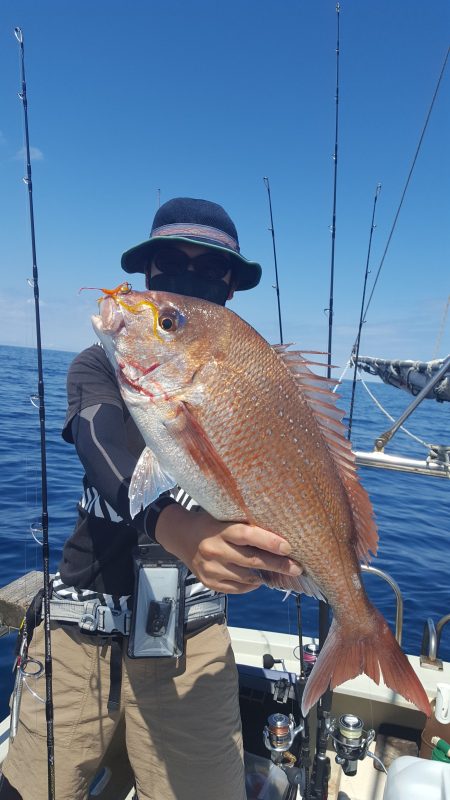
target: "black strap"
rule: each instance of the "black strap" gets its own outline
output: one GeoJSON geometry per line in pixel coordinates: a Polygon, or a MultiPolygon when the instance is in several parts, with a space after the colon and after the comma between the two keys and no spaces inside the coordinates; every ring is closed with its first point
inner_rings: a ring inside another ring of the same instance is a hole
{"type": "Polygon", "coordinates": [[[113,637],[111,641],[110,670],[110,688],[107,708],[110,713],[118,710],[120,706],[121,687],[122,679],[122,637],[113,637]]]}
{"type": "Polygon", "coordinates": [[[22,800],[22,797],[12,785],[9,782],[6,777],[2,774],[0,777],[0,800],[22,800]]]}

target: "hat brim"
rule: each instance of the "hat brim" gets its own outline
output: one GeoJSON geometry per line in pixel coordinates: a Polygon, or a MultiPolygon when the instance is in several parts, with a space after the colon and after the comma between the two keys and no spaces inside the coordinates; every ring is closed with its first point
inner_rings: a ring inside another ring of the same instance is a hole
{"type": "Polygon", "coordinates": [[[121,257],[121,266],[128,274],[139,273],[145,273],[148,268],[152,255],[159,245],[175,242],[197,243],[228,254],[232,257],[233,265],[233,274],[237,281],[236,290],[247,290],[256,287],[261,280],[262,268],[257,262],[249,261],[239,254],[228,248],[215,244],[206,238],[196,237],[168,236],[155,236],[126,251],[121,257]]]}

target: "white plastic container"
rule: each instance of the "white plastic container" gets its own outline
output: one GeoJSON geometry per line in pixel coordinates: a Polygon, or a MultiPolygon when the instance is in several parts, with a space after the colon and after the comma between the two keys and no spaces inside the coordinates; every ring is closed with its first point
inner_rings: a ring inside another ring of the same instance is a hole
{"type": "Polygon", "coordinates": [[[388,771],[383,800],[450,800],[450,765],[444,763],[407,756],[403,756],[396,759],[389,767],[388,771]]]}
{"type": "Polygon", "coordinates": [[[246,782],[247,800],[282,800],[285,796],[289,784],[285,773],[268,759],[244,751],[244,757],[246,777],[246,782]]]}
{"type": "Polygon", "coordinates": [[[450,684],[444,683],[437,683],[437,691],[435,711],[436,720],[443,724],[450,724],[450,684]]]}

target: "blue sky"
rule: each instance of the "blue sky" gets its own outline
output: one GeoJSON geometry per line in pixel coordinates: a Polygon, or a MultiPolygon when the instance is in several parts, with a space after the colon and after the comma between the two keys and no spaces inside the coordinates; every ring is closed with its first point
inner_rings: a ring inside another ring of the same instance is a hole
{"type": "MultiPolygon", "coordinates": [[[[114,287],[122,278],[120,253],[147,237],[158,201],[185,195],[212,199],[222,204],[237,224],[243,254],[263,264],[264,279],[254,292],[240,293],[231,306],[273,343],[278,337],[272,246],[264,176],[270,176],[285,339],[308,349],[326,350],[332,207],[336,54],[336,20],[335,1],[227,0],[226,4],[200,0],[64,2],[3,0],[0,11],[0,267],[0,343],[34,346],[33,298],[27,281],[32,269],[25,175],[22,105],[19,100],[19,49],[12,30],[18,24],[24,31],[43,338],[45,347],[77,351],[93,340],[89,314],[95,313],[97,292],[77,292],[82,285],[114,287]]],[[[356,334],[374,193],[378,181],[382,184],[372,248],[372,278],[378,267],[449,43],[450,13],[447,0],[391,0],[343,2],[340,15],[340,115],[335,272],[333,363],[344,366],[356,334]]],[[[433,357],[450,288],[449,63],[364,329],[361,352],[373,356],[426,359],[433,357]]],[[[437,355],[450,352],[450,318],[437,355]]]]}

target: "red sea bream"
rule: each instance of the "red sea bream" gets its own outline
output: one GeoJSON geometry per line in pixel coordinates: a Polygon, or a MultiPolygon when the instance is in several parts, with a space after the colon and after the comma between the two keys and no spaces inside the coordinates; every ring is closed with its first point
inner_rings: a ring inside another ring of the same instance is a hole
{"type": "MultiPolygon", "coordinates": [[[[334,614],[328,637],[305,687],[302,712],[306,713],[326,690],[364,672],[378,684],[381,676],[387,685],[429,715],[429,703],[425,692],[383,617],[369,601],[361,580],[360,561],[368,561],[378,544],[370,499],[357,478],[354,458],[328,380],[315,375],[302,355],[287,348],[270,346],[253,328],[228,309],[202,300],[167,293],[135,292],[123,284],[100,301],[100,314],[93,318],[94,326],[115,368],[123,398],[147,444],[129,486],[132,515],[177,482],[209,513],[220,520],[239,520],[271,530],[287,539],[292,547],[292,557],[302,564],[305,573],[296,579],[280,575],[278,586],[327,598],[334,614]]],[[[274,585],[274,575],[267,576],[267,583],[274,585]]]]}

